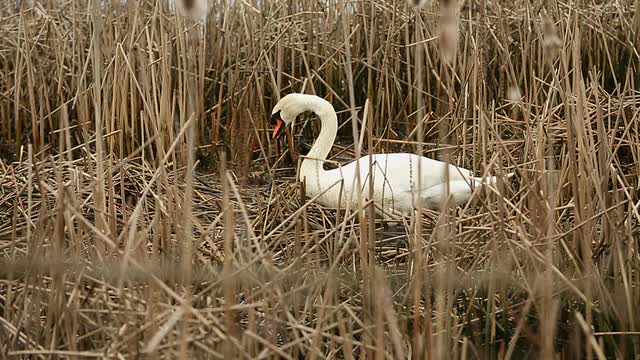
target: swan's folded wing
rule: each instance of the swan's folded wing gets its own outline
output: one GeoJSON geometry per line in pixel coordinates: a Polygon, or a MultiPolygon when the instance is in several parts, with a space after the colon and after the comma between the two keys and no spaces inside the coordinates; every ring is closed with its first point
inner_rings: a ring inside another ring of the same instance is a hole
{"type": "MultiPolygon", "coordinates": [[[[423,203],[423,207],[434,209],[440,208],[446,196],[446,190],[447,192],[446,184],[442,183],[426,189],[421,192],[423,203]]],[[[473,189],[468,180],[455,180],[449,182],[449,193],[453,198],[457,205],[461,205],[468,201],[473,193],[473,189]]]]}

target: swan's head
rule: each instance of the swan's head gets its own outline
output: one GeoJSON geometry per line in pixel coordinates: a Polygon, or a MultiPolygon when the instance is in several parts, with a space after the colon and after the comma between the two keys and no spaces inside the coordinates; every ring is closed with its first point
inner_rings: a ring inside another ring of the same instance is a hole
{"type": "Polygon", "coordinates": [[[297,116],[302,113],[309,110],[313,111],[317,114],[328,112],[328,110],[333,111],[333,107],[325,100],[317,96],[313,95],[295,93],[291,93],[283,97],[273,108],[270,121],[274,128],[272,139],[274,139],[284,132],[284,128],[294,122],[297,116]]]}
{"type": "Polygon", "coordinates": [[[283,133],[283,129],[284,129],[287,123],[285,121],[282,116],[282,110],[280,109],[276,110],[274,107],[274,112],[272,113],[270,121],[273,126],[274,126],[274,130],[272,135],[272,139],[274,139],[283,133]]]}
{"type": "Polygon", "coordinates": [[[304,111],[301,107],[304,98],[303,94],[288,94],[282,98],[274,107],[272,112],[270,121],[274,128],[272,139],[274,139],[284,132],[285,127],[293,122],[300,113],[304,111]]]}

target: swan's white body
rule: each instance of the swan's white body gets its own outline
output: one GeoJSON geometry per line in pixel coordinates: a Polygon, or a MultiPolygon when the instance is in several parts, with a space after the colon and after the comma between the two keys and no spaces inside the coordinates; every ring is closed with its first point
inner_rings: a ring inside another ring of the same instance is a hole
{"type": "MultiPolygon", "coordinates": [[[[471,176],[469,171],[435,160],[408,153],[393,153],[389,154],[375,154],[371,156],[371,176],[369,176],[369,156],[362,157],[358,160],[360,169],[361,192],[364,200],[370,199],[369,181],[373,181],[373,200],[384,209],[397,211],[404,214],[409,214],[417,207],[418,197],[422,197],[422,206],[431,209],[439,208],[447,191],[446,187],[445,170],[449,167],[449,192],[453,197],[456,204],[460,205],[468,201],[472,194],[474,184],[478,185],[482,181],[471,176]],[[418,162],[422,173],[420,187],[422,191],[418,190],[418,162]]],[[[305,159],[302,164],[299,176],[299,180],[305,183],[307,195],[311,197],[321,194],[316,200],[320,204],[327,207],[346,207],[349,201],[351,208],[357,207],[358,199],[356,176],[356,160],[336,169],[318,171],[312,166],[305,166],[305,162],[314,165],[315,160],[305,159]]]]}
{"type": "MultiPolygon", "coordinates": [[[[474,187],[483,184],[482,178],[473,177],[469,170],[417,155],[408,153],[375,154],[371,156],[371,174],[369,174],[370,156],[364,156],[357,160],[332,170],[324,170],[323,165],[333,145],[337,132],[338,125],[335,110],[329,102],[317,96],[300,94],[289,94],[280,100],[273,110],[272,119],[280,120],[287,124],[293,122],[297,115],[306,111],[312,111],[320,118],[322,125],[320,133],[301,165],[298,179],[305,183],[307,196],[311,198],[317,197],[315,201],[324,206],[334,208],[356,207],[358,202],[356,175],[356,162],[359,162],[361,187],[363,199],[370,199],[369,182],[373,181],[373,199],[381,208],[410,215],[416,208],[420,197],[424,208],[436,209],[440,207],[447,193],[445,170],[449,171],[449,193],[458,205],[464,204],[471,197],[474,187]]],[[[486,177],[485,182],[495,183],[495,177],[486,177]]],[[[274,133],[275,138],[282,124],[278,124],[274,133]]]]}

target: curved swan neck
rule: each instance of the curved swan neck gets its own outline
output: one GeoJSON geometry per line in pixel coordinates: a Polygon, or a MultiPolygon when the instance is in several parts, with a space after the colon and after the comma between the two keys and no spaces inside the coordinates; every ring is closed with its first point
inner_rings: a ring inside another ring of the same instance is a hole
{"type": "Polygon", "coordinates": [[[310,104],[314,107],[311,110],[321,119],[321,131],[317,138],[314,142],[307,156],[310,158],[320,160],[326,160],[327,157],[334,143],[337,132],[337,116],[331,104],[322,99],[319,98],[314,102],[310,104]]]}
{"type": "Polygon", "coordinates": [[[300,95],[299,101],[301,112],[308,111],[314,112],[321,119],[321,130],[319,135],[316,139],[301,165],[300,178],[306,175],[318,175],[324,171],[323,164],[327,157],[335,141],[338,126],[336,113],[332,105],[327,101],[319,97],[310,95],[300,95]]]}

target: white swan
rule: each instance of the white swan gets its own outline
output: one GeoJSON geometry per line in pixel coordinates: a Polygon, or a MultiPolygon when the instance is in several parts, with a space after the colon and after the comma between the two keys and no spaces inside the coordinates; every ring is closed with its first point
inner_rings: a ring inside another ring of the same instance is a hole
{"type": "MultiPolygon", "coordinates": [[[[449,191],[457,205],[461,205],[470,199],[474,186],[481,185],[484,179],[472,176],[469,170],[450,165],[444,162],[408,153],[392,153],[388,154],[375,154],[371,157],[373,174],[369,177],[369,155],[359,158],[362,189],[362,195],[366,200],[369,196],[369,181],[374,180],[374,200],[382,209],[407,215],[414,211],[418,196],[422,198],[423,208],[438,209],[443,202],[446,192],[444,172],[448,165],[449,173],[449,191]],[[421,162],[421,190],[417,189],[418,177],[418,162],[421,162]]],[[[312,111],[319,117],[322,123],[320,133],[300,167],[298,179],[306,184],[306,195],[312,198],[321,194],[316,200],[322,206],[334,208],[345,208],[348,201],[354,209],[358,202],[356,188],[356,161],[331,170],[325,170],[323,165],[333,145],[337,133],[338,123],[334,107],[327,101],[314,95],[292,93],[282,98],[273,109],[270,122],[274,125],[273,139],[282,133],[285,126],[293,122],[298,115],[306,111],[312,111]]],[[[495,183],[497,177],[486,177],[485,182],[495,183]]]]}

